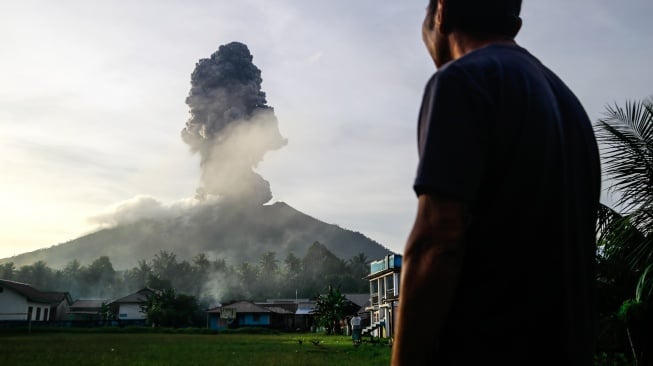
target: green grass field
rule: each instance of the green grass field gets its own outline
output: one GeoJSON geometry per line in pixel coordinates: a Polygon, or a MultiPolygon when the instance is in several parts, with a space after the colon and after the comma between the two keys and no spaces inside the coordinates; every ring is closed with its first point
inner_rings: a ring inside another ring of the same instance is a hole
{"type": "Polygon", "coordinates": [[[391,351],[387,345],[364,343],[357,347],[353,346],[349,337],[339,336],[325,336],[317,334],[281,334],[277,335],[227,334],[204,335],[190,334],[68,333],[58,332],[54,333],[13,334],[0,334],[0,365],[38,365],[42,366],[71,365],[227,365],[231,366],[244,365],[354,365],[358,366],[373,365],[388,365],[391,351]],[[314,345],[312,341],[319,341],[319,345],[314,345]]]}

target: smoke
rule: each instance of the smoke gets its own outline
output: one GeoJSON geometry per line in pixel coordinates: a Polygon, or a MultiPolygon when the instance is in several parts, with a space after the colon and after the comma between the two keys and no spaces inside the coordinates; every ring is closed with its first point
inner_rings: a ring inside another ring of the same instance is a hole
{"type": "Polygon", "coordinates": [[[98,225],[98,227],[103,228],[115,227],[119,225],[135,223],[143,219],[153,219],[157,220],[178,217],[190,211],[195,207],[199,206],[199,202],[194,199],[186,199],[175,202],[170,205],[165,205],[151,196],[140,195],[113,205],[101,213],[90,217],[87,219],[90,223],[98,225]]]}
{"type": "Polygon", "coordinates": [[[208,195],[216,195],[224,199],[243,201],[259,204],[267,203],[272,197],[269,183],[253,170],[268,151],[279,149],[288,142],[280,134],[273,108],[267,105],[265,93],[261,89],[261,71],[252,62],[253,57],[246,45],[236,42],[221,46],[210,58],[198,60],[191,77],[191,88],[185,103],[189,106],[191,116],[182,132],[182,139],[190,146],[192,151],[201,154],[201,185],[197,192],[200,199],[208,195]]]}

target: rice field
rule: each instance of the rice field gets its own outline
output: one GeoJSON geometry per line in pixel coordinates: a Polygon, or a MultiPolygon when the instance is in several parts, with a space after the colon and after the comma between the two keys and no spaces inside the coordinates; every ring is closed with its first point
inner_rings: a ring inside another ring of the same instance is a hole
{"type": "Polygon", "coordinates": [[[38,332],[30,334],[18,334],[4,333],[0,334],[0,365],[35,365],[46,366],[69,365],[228,365],[232,366],[247,365],[303,365],[354,365],[358,366],[373,365],[389,365],[391,350],[388,345],[365,343],[355,347],[348,336],[327,336],[316,334],[176,334],[150,333],[137,334],[121,333],[69,333],[65,332],[47,333],[38,332]]]}

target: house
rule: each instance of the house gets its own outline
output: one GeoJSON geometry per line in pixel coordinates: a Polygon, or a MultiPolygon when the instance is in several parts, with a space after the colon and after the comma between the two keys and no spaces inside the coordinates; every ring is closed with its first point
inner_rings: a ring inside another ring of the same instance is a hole
{"type": "Polygon", "coordinates": [[[145,325],[146,319],[146,314],[142,310],[142,306],[146,304],[148,295],[149,297],[159,291],[148,287],[146,287],[133,293],[121,298],[114,300],[109,303],[110,310],[116,320],[122,325],[145,325]]]}
{"type": "Polygon", "coordinates": [[[40,291],[36,289],[28,284],[6,280],[0,280],[0,321],[38,321],[42,322],[63,320],[66,313],[72,301],[69,293],[65,292],[40,291]]]}
{"type": "Polygon", "coordinates": [[[297,310],[295,311],[294,324],[294,329],[304,331],[308,330],[312,328],[314,324],[314,315],[313,315],[316,305],[315,301],[305,301],[297,303],[297,310]]]}
{"type": "Polygon", "coordinates": [[[72,322],[95,322],[102,321],[102,306],[108,301],[99,299],[78,299],[70,305],[70,307],[67,318],[72,322]]]}
{"type": "Polygon", "coordinates": [[[220,330],[228,328],[255,327],[259,327],[277,329],[293,329],[295,313],[283,306],[276,306],[272,304],[259,305],[259,304],[247,301],[240,301],[207,310],[208,324],[208,328],[215,330],[220,330]]]}
{"type": "Polygon", "coordinates": [[[66,316],[69,310],[70,306],[73,302],[71,296],[68,292],[42,292],[45,298],[50,300],[51,305],[49,315],[50,313],[50,318],[47,320],[54,321],[61,321],[66,320],[66,316]]]}
{"type": "Polygon", "coordinates": [[[296,298],[294,299],[268,299],[264,302],[258,302],[255,304],[270,308],[280,307],[292,313],[293,317],[287,316],[284,326],[284,330],[305,331],[310,329],[314,322],[314,318],[313,311],[315,307],[315,301],[308,299],[300,299],[296,298]]]}
{"type": "Polygon", "coordinates": [[[382,259],[370,263],[370,274],[366,277],[370,283],[370,303],[365,310],[369,311],[371,324],[362,331],[363,335],[368,334],[380,337],[392,337],[394,332],[394,322],[397,313],[402,255],[388,255],[382,259]]]}

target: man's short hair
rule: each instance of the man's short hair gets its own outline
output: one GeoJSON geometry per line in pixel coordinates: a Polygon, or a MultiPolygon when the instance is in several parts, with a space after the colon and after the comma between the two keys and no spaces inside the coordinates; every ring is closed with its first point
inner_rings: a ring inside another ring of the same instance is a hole
{"type": "MultiPolygon", "coordinates": [[[[445,33],[455,30],[477,37],[496,36],[504,36],[510,38],[514,38],[520,29],[521,23],[520,15],[522,0],[446,0],[444,18],[446,22],[442,25],[445,33]]],[[[438,0],[430,0],[428,11],[431,19],[436,12],[438,0]]]]}

